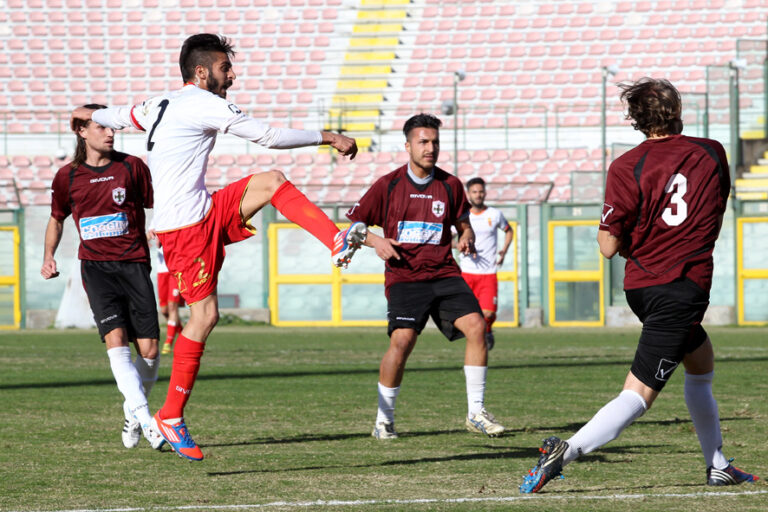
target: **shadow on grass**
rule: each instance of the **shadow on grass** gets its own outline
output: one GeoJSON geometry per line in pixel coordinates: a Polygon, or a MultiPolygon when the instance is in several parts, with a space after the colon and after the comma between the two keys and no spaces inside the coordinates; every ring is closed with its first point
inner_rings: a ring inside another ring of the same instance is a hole
{"type": "MultiPolygon", "coordinates": [[[[378,375],[380,369],[376,366],[371,368],[333,369],[281,372],[246,372],[199,375],[197,380],[202,381],[236,380],[251,379],[272,379],[356,375],[378,375]]],[[[631,359],[590,360],[586,361],[574,358],[568,358],[567,362],[554,362],[550,359],[538,363],[495,365],[489,367],[490,371],[544,368],[572,368],[595,367],[622,366],[630,369],[631,359]]],[[[0,385],[0,390],[59,388],[90,386],[115,386],[114,379],[94,379],[78,381],[40,382],[5,384],[0,385]]],[[[454,366],[428,367],[411,367],[407,369],[408,373],[461,371],[462,365],[454,366]]],[[[747,357],[743,358],[733,358],[717,359],[716,364],[768,361],[768,357],[747,357]]],[[[161,378],[158,382],[167,382],[168,378],[161,378]]]]}
{"type": "MultiPolygon", "coordinates": [[[[346,464],[313,465],[278,469],[274,468],[217,472],[207,472],[208,476],[228,476],[248,474],[290,472],[360,468],[393,467],[461,461],[477,461],[519,459],[529,459],[532,467],[540,455],[538,447],[516,447],[484,446],[482,452],[410,459],[403,459],[352,465],[346,464]]],[[[600,450],[612,454],[635,454],[651,448],[664,448],[664,446],[650,445],[628,446],[613,447],[600,450]]],[[[599,454],[593,454],[583,458],[591,462],[628,463],[624,460],[609,460],[599,454]]],[[[410,437],[414,435],[429,435],[446,433],[441,431],[432,432],[410,433],[402,437],[410,437]]],[[[242,443],[246,444],[258,444],[256,443],[242,443]]],[[[454,433],[454,430],[447,433],[454,433]]]]}

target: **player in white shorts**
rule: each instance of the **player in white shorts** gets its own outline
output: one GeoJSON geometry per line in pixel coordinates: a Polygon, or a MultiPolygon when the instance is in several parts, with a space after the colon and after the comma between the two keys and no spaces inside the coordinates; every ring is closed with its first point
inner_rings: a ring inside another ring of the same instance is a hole
{"type": "Polygon", "coordinates": [[[513,230],[500,210],[485,205],[486,189],[484,179],[477,177],[468,181],[466,186],[471,207],[469,219],[475,235],[475,254],[466,255],[462,254],[460,264],[463,276],[477,298],[482,310],[486,323],[485,341],[489,351],[493,348],[495,341],[492,329],[498,307],[498,289],[497,270],[502,264],[509,247],[514,237],[513,230]],[[497,253],[497,229],[506,233],[503,248],[497,253]]]}

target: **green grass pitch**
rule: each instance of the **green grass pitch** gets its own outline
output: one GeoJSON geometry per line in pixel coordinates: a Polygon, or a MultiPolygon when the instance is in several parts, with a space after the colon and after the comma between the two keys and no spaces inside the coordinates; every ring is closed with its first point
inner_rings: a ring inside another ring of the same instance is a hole
{"type": "MultiPolygon", "coordinates": [[[[565,468],[565,479],[552,482],[539,495],[524,497],[517,491],[523,475],[534,464],[541,439],[550,435],[569,436],[620,390],[635,350],[638,329],[499,329],[490,359],[486,406],[510,430],[504,438],[490,439],[465,432],[466,399],[462,369],[464,343],[448,343],[434,330],[425,331],[410,358],[397,408],[398,441],[376,442],[370,435],[376,411],[376,387],[379,361],[388,344],[384,329],[280,329],[268,327],[221,327],[212,334],[186,415],[190,430],[207,457],[202,463],[189,463],[169,451],[154,452],[144,440],[137,449],[127,450],[121,444],[122,408],[103,347],[94,331],[35,331],[0,333],[0,511],[118,510],[510,510],[755,511],[768,509],[768,488],[764,481],[727,488],[707,488],[702,456],[682,396],[683,370],[679,369],[652,409],[615,441],[565,468]]],[[[736,457],[736,466],[768,478],[767,329],[710,328],[717,358],[714,391],[719,401],[726,457],[736,457]]],[[[170,357],[161,362],[160,379],[149,400],[152,412],[162,404],[170,371],[170,357]]]]}

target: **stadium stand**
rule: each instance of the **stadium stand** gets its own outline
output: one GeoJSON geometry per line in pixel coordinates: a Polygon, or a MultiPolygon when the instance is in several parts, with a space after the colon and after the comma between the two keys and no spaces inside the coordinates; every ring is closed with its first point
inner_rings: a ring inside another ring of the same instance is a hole
{"type": "MultiPolygon", "coordinates": [[[[0,54],[0,128],[8,163],[0,171],[13,173],[26,204],[45,204],[45,187],[59,163],[50,159],[68,133],[68,111],[74,105],[88,103],[127,104],[180,85],[176,63],[181,42],[189,34],[205,30],[225,34],[236,42],[238,80],[230,93],[233,100],[252,115],[278,126],[342,129],[358,138],[361,148],[378,152],[374,157],[340,165],[328,155],[296,153],[288,161],[272,155],[243,155],[245,146],[228,148],[229,155],[216,155],[206,182],[212,189],[255,168],[278,166],[304,186],[320,190],[317,197],[332,197],[362,189],[400,160],[403,119],[421,110],[439,113],[444,102],[453,100],[456,85],[459,117],[445,115],[443,168],[454,171],[450,131],[459,130],[459,175],[463,178],[478,174],[502,185],[498,200],[528,201],[577,199],[570,186],[600,171],[602,155],[599,145],[602,67],[615,64],[621,71],[608,82],[608,129],[625,127],[614,82],[647,76],[668,77],[684,92],[696,96],[707,91],[708,66],[723,66],[736,57],[745,57],[750,65],[741,75],[742,133],[764,137],[758,104],[765,86],[758,60],[765,56],[767,4],[760,0],[575,2],[555,1],[514,3],[483,0],[268,0],[93,1],[90,9],[62,0],[8,0],[0,18],[0,25],[6,27],[6,51],[0,54]],[[466,71],[466,80],[456,84],[454,72],[466,71]]],[[[710,80],[711,125],[728,123],[727,81],[710,80]]],[[[762,178],[744,177],[741,183],[763,186],[762,178]]],[[[756,162],[752,175],[762,175],[764,166],[756,162]]],[[[579,189],[578,199],[594,195],[579,189]]]]}

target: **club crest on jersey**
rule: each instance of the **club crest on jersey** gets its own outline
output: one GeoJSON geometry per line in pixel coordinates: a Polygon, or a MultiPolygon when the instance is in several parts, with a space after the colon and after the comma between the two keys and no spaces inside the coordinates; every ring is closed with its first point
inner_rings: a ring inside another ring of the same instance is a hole
{"type": "Polygon", "coordinates": [[[432,213],[437,217],[441,217],[444,215],[445,211],[445,203],[442,201],[436,200],[432,202],[432,213]]]}
{"type": "Polygon", "coordinates": [[[119,205],[122,205],[126,198],[126,189],[122,187],[117,187],[112,190],[112,196],[115,203],[119,205]]]}

